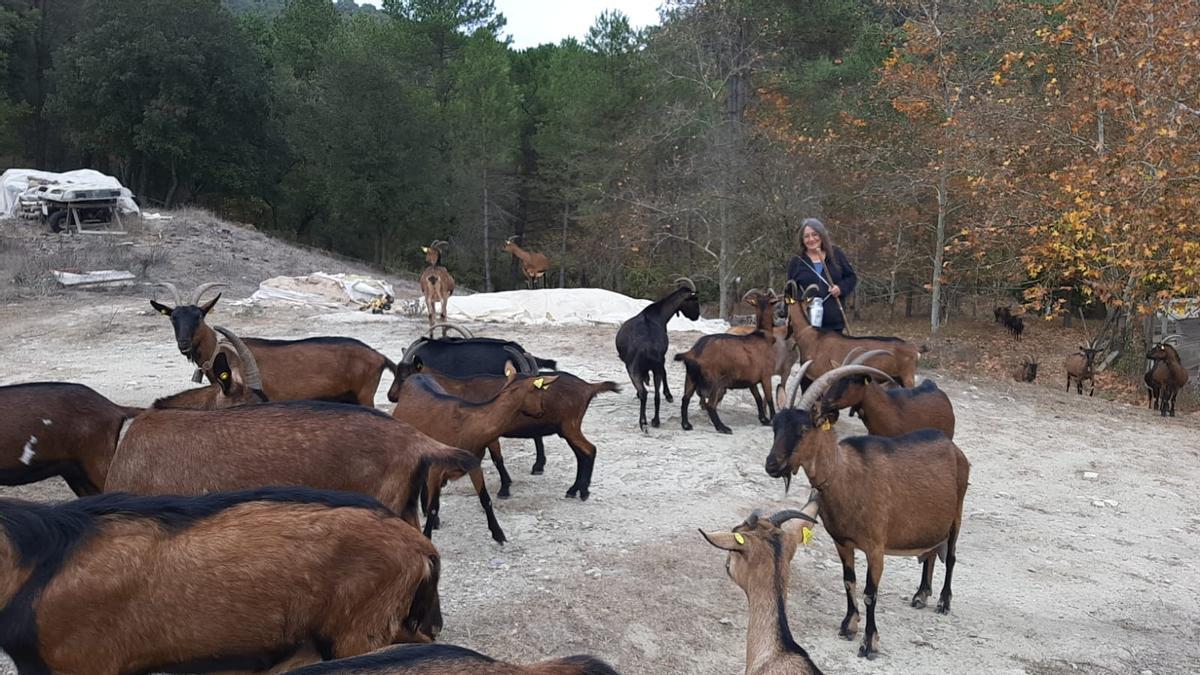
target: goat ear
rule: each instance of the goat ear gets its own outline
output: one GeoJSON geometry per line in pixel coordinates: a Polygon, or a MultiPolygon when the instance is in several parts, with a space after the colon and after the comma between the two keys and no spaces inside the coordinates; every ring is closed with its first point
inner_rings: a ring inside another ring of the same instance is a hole
{"type": "Polygon", "coordinates": [[[224,394],[228,396],[234,383],[233,380],[233,373],[227,357],[225,353],[221,352],[216,355],[213,360],[213,371],[214,379],[224,394]]]}
{"type": "Polygon", "coordinates": [[[700,533],[710,545],[723,550],[730,551],[743,551],[745,548],[745,536],[740,533],[730,532],[706,532],[701,529],[700,533]]]}
{"type": "Polygon", "coordinates": [[[171,316],[173,308],[160,303],[154,300],[150,300],[150,303],[155,310],[159,313],[165,316],[171,316]]]}
{"type": "Polygon", "coordinates": [[[552,383],[558,379],[558,376],[540,376],[533,380],[533,384],[535,388],[544,390],[548,388],[552,383]]]}
{"type": "Polygon", "coordinates": [[[219,293],[209,301],[203,305],[201,307],[202,314],[206,316],[221,297],[221,293],[219,293]]]}

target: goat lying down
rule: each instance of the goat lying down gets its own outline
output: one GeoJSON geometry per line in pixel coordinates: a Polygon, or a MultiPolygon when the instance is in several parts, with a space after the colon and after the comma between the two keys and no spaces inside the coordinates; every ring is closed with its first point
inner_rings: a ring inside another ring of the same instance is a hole
{"type": "Polygon", "coordinates": [[[314,647],[326,659],[357,655],[397,641],[429,642],[442,627],[438,596],[439,558],[435,548],[421,533],[367,496],[294,488],[271,488],[198,497],[138,497],[112,493],[51,506],[0,499],[0,647],[14,660],[21,675],[57,673],[121,674],[158,672],[171,667],[180,672],[270,668],[314,647]]]}
{"type": "Polygon", "coordinates": [[[468,673],[472,675],[619,675],[611,666],[594,657],[581,655],[549,660],[526,666],[522,666],[498,661],[475,651],[454,645],[431,644],[427,645],[403,645],[386,648],[361,656],[308,666],[291,672],[286,675],[458,675],[468,673]]]}
{"type": "Polygon", "coordinates": [[[939,430],[925,429],[893,438],[865,436],[839,440],[831,425],[829,413],[822,411],[820,398],[836,379],[858,372],[884,377],[883,373],[864,364],[838,368],[815,380],[798,403],[794,404],[800,378],[795,378],[790,408],[781,412],[774,421],[774,443],[764,465],[768,475],[790,481],[791,475],[803,469],[811,485],[820,493],[820,520],[835,543],[842,564],[848,607],[839,633],[850,640],[857,631],[859,614],[855,600],[855,549],[865,552],[868,562],[868,577],[864,592],[868,621],[859,655],[872,658],[879,650],[875,617],[876,601],[885,555],[917,556],[923,563],[920,585],[912,600],[912,607],[924,607],[931,592],[935,556],[943,559],[947,570],[936,611],[948,614],[951,602],[951,583],[970,466],[963,452],[939,430]]]}

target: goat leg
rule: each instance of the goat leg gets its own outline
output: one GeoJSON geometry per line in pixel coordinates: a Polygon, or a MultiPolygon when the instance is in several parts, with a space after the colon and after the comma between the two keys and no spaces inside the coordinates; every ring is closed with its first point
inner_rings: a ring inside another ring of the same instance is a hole
{"type": "Polygon", "coordinates": [[[919,586],[911,601],[911,606],[920,609],[927,607],[927,601],[932,592],[932,579],[937,555],[935,551],[931,551],[918,558],[922,563],[922,571],[919,586]]]}
{"type": "Polygon", "coordinates": [[[497,440],[488,445],[488,451],[492,461],[500,477],[501,482],[501,486],[497,496],[502,499],[506,499],[510,497],[510,487],[512,480],[505,467],[500,445],[498,438],[497,440]]]}
{"type": "Polygon", "coordinates": [[[546,461],[543,438],[539,436],[534,438],[536,457],[531,471],[531,475],[539,475],[543,474],[546,461]]]}
{"type": "Polygon", "coordinates": [[[642,373],[636,372],[633,366],[629,365],[627,370],[636,392],[640,407],[639,418],[639,427],[643,432],[647,432],[646,406],[647,404],[647,395],[645,379],[642,373]]]}
{"type": "Polygon", "coordinates": [[[661,379],[663,395],[667,402],[674,402],[674,399],[669,389],[667,378],[664,365],[661,364],[657,366],[657,373],[661,379]]]}
{"type": "Polygon", "coordinates": [[[560,435],[568,444],[575,455],[577,464],[575,482],[566,493],[566,497],[571,498],[578,494],[581,501],[586,501],[589,496],[589,490],[596,452],[596,447],[583,436],[580,428],[576,427],[572,429],[564,430],[566,433],[560,435]]]}
{"type": "Polygon", "coordinates": [[[836,548],[842,563],[843,571],[843,579],[846,593],[847,605],[847,610],[838,634],[845,639],[852,640],[858,629],[859,615],[855,600],[856,588],[856,577],[855,573],[854,550],[853,546],[836,543],[836,548]]]}
{"type": "MultiPolygon", "coordinates": [[[[717,409],[718,403],[724,396],[710,395],[704,403],[704,407],[717,431],[724,434],[732,434],[732,429],[723,423],[718,414],[717,409]]],[[[756,397],[757,399],[757,392],[755,392],[756,397]]]]}
{"type": "Polygon", "coordinates": [[[488,527],[494,540],[502,544],[507,540],[496,518],[491,500],[486,488],[481,468],[477,467],[469,472],[469,474],[488,522],[488,527]]]}
{"type": "Polygon", "coordinates": [[[868,562],[867,579],[864,591],[864,601],[867,617],[864,639],[858,654],[861,657],[872,659],[877,655],[879,647],[879,641],[875,615],[877,603],[877,594],[884,563],[884,554],[882,548],[866,552],[867,562],[868,562]]]}
{"type": "Polygon", "coordinates": [[[950,610],[952,593],[951,588],[951,582],[956,560],[956,547],[961,521],[961,513],[953,525],[946,543],[944,560],[945,568],[945,579],[936,610],[939,614],[948,614],[950,610]]]}
{"type": "Polygon", "coordinates": [[[689,373],[685,378],[684,391],[681,400],[681,426],[683,430],[691,431],[693,427],[688,419],[688,409],[692,395],[695,391],[695,385],[689,373]]]}
{"type": "Polygon", "coordinates": [[[770,425],[770,421],[766,416],[766,410],[764,406],[763,397],[759,394],[758,385],[752,384],[749,389],[755,401],[759,422],[764,425],[770,425]]]}
{"type": "Polygon", "coordinates": [[[654,368],[652,371],[653,376],[654,396],[654,416],[650,424],[655,428],[660,427],[660,387],[665,381],[665,375],[660,376],[660,368],[654,368]]]}

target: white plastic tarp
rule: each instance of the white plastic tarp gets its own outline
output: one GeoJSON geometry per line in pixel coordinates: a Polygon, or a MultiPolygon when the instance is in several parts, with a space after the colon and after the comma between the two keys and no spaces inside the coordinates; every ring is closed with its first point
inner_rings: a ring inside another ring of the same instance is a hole
{"type": "Polygon", "coordinates": [[[275,303],[338,308],[366,303],[382,293],[395,297],[394,289],[388,282],[360,275],[317,273],[295,277],[281,276],[264,280],[249,300],[254,303],[275,303]]]}
{"type": "Polygon", "coordinates": [[[133,199],[132,191],[122,186],[116,178],[91,169],[82,169],[60,173],[14,168],[5,170],[0,176],[0,215],[7,217],[16,216],[19,195],[30,187],[29,178],[35,178],[48,183],[69,184],[81,187],[92,187],[112,189],[120,189],[121,193],[118,203],[124,213],[137,213],[140,209],[133,199]]]}
{"type": "MultiPolygon", "coordinates": [[[[632,298],[609,290],[590,288],[573,289],[553,289],[523,290],[450,297],[446,319],[451,322],[500,322],[536,325],[619,325],[649,305],[652,301],[632,298]]],[[[714,319],[689,320],[677,314],[668,324],[668,330],[713,333],[725,332],[729,326],[727,322],[714,319]]],[[[425,312],[423,299],[420,303],[421,312],[425,312]]]]}

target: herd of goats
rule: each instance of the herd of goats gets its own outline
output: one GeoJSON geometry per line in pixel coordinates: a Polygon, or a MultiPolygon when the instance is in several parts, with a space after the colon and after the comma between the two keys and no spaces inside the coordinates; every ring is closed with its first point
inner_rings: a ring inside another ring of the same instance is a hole
{"type": "MultiPolygon", "coordinates": [[[[443,625],[439,597],[440,555],[432,543],[443,485],[469,475],[494,541],[504,543],[480,465],[486,449],[500,477],[499,497],[509,496],[511,481],[500,452],[500,438],[533,438],[536,445],[535,475],[545,467],[543,436],[559,435],[576,457],[576,474],[566,496],[588,499],[597,448],[583,435],[582,422],[595,395],[619,390],[615,382],[586,382],[511,341],[474,336],[459,326],[434,322],[434,298],[445,302],[454,287],[434,241],[421,280],[430,314],[430,332],[408,346],[398,364],[357,339],[341,337],[276,340],[240,336],[205,319],[221,296],[203,297],[220,284],[202,284],[187,302],[172,284],[173,306],[151,299],[153,309],[170,319],[179,352],[195,365],[194,387],[141,407],[120,406],[80,383],[48,382],[0,386],[0,484],[16,486],[60,475],[80,499],[54,505],[0,499],[0,645],[22,674],[250,671],[317,673],[461,673],[596,674],[616,672],[594,656],[574,656],[520,667],[467,649],[433,642],[443,625]],[[376,390],[385,369],[393,374],[390,416],[374,407],[376,390]]],[[[764,461],[766,473],[785,482],[802,469],[812,489],[803,508],[752,516],[727,532],[701,532],[707,542],[728,552],[726,570],[749,600],[747,673],[820,673],[789,631],[785,607],[791,557],[810,537],[819,515],[841,558],[848,607],[839,634],[850,640],[858,633],[855,550],[868,558],[862,657],[877,654],[876,602],[885,555],[917,556],[924,566],[912,607],[927,605],[937,558],[946,566],[936,611],[947,613],[970,464],[953,440],[955,419],[950,399],[928,378],[917,384],[918,347],[896,337],[848,337],[808,325],[806,305],[817,289],[788,284],[783,294],[752,289],[742,299],[754,309],[756,324],[705,337],[674,357],[686,370],[680,422],[689,431],[688,407],[694,395],[718,432],[731,433],[717,412],[728,389],[750,389],[762,424],[773,426],[774,442],[764,461]],[[832,427],[843,409],[863,420],[869,435],[839,439],[832,427]]],[[[680,277],[674,290],[621,325],[615,346],[638,396],[640,427],[659,426],[660,395],[673,402],[666,375],[667,323],[677,313],[696,320],[701,310],[694,282],[680,277]],[[653,389],[654,417],[647,422],[648,390],[653,389]]],[[[1152,353],[1168,372],[1156,392],[1173,406],[1178,355],[1162,343],[1152,353]]],[[[1078,389],[1091,377],[1097,345],[1090,344],[1066,366],[1078,389]]],[[[545,256],[515,251],[531,284],[545,273],[545,256]]]]}

